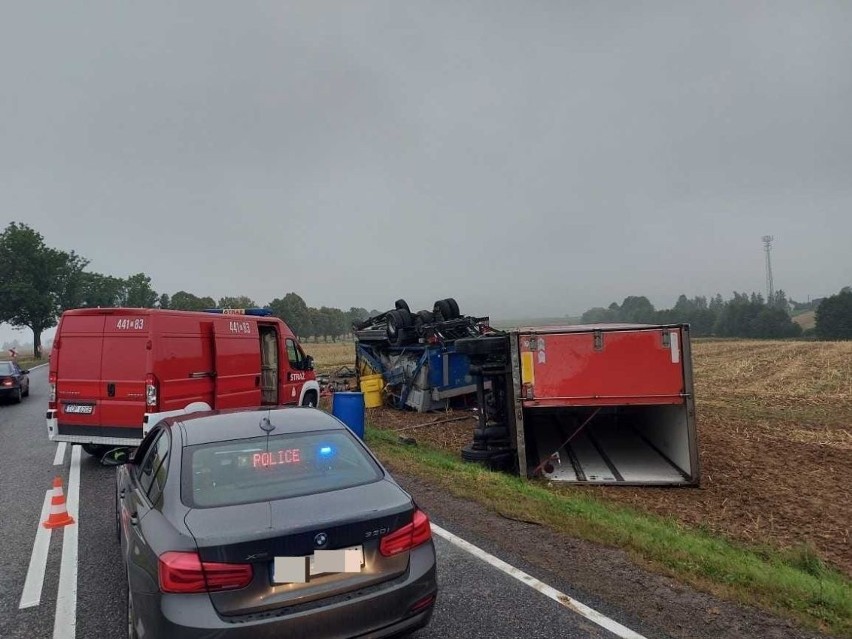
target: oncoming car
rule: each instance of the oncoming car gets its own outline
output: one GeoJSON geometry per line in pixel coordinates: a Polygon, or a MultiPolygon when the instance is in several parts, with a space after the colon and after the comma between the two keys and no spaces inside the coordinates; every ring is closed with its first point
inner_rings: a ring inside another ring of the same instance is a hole
{"type": "Polygon", "coordinates": [[[28,370],[20,368],[16,362],[12,361],[0,361],[0,398],[9,398],[16,403],[20,403],[23,397],[29,396],[29,383],[28,370]]]}
{"type": "Polygon", "coordinates": [[[128,462],[118,466],[116,482],[116,529],[127,574],[128,633],[130,637],[238,638],[293,637],[387,637],[414,631],[429,623],[437,592],[435,551],[428,518],[395,482],[358,438],[335,418],[315,408],[292,408],[215,411],[168,418],[152,428],[128,462]]]}

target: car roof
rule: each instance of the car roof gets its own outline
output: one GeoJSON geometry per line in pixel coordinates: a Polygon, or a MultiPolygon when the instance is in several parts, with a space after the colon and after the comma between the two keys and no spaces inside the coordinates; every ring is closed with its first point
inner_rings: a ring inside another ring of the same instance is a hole
{"type": "Polygon", "coordinates": [[[223,410],[200,412],[168,418],[165,423],[172,427],[179,424],[183,426],[184,438],[184,445],[192,445],[264,436],[267,432],[261,428],[261,424],[267,418],[274,429],[270,431],[270,436],[301,432],[340,430],[345,428],[344,424],[336,418],[319,409],[304,407],[283,407],[271,409],[264,408],[223,410]]]}

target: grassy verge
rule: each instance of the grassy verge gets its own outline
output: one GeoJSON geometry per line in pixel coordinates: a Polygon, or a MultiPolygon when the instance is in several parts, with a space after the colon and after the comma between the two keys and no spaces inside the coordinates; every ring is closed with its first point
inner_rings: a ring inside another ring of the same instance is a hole
{"type": "Polygon", "coordinates": [[[852,637],[852,581],[843,575],[829,569],[807,548],[785,553],[771,548],[749,548],[699,530],[688,529],[674,521],[603,503],[578,491],[576,495],[556,495],[540,482],[521,481],[518,477],[488,471],[426,446],[409,446],[399,443],[396,434],[369,427],[366,440],[379,457],[411,474],[439,484],[455,496],[479,502],[495,512],[539,523],[561,533],[626,550],[643,565],[725,598],[757,606],[795,619],[808,626],[852,637]]]}
{"type": "Polygon", "coordinates": [[[47,359],[21,358],[17,358],[17,363],[21,368],[28,369],[47,362],[47,359]]]}

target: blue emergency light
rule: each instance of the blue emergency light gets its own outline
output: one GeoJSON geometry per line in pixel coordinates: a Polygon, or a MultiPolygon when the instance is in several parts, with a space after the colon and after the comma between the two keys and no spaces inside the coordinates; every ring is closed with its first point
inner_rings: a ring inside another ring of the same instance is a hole
{"type": "Polygon", "coordinates": [[[328,458],[332,456],[334,452],[332,447],[326,445],[319,448],[319,456],[324,458],[328,458]]]}
{"type": "Polygon", "coordinates": [[[233,308],[216,308],[214,309],[203,309],[203,312],[219,314],[248,315],[246,316],[272,316],[272,310],[265,308],[247,308],[243,309],[233,308]]]}

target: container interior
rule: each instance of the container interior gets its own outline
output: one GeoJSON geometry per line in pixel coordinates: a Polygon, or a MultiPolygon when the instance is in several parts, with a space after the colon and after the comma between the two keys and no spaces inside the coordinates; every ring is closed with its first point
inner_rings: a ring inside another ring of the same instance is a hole
{"type": "Polygon", "coordinates": [[[692,463],[696,441],[694,430],[691,426],[686,404],[674,405],[582,407],[540,409],[525,409],[525,434],[528,468],[534,474],[556,481],[602,484],[653,485],[693,484],[697,482],[698,470],[692,463]]]}

